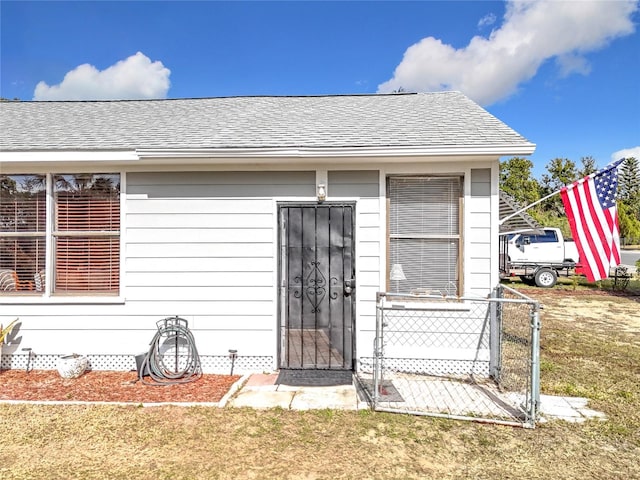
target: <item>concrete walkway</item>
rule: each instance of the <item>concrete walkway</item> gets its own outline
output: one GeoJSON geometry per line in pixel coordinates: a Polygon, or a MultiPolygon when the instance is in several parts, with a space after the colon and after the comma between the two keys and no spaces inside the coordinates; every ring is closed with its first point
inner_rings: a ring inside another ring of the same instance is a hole
{"type": "Polygon", "coordinates": [[[369,407],[366,401],[360,399],[355,385],[345,385],[325,387],[296,387],[278,384],[276,383],[278,376],[277,372],[272,374],[251,374],[238,392],[226,402],[229,407],[250,407],[259,409],[270,408],[279,408],[296,410],[327,409],[349,410],[368,409],[369,407]]]}
{"type": "Polygon", "coordinates": [[[547,420],[557,419],[575,423],[581,423],[589,419],[594,418],[605,420],[607,416],[603,413],[587,407],[588,399],[581,397],[566,397],[562,396],[540,395],[540,422],[544,423],[547,420]]]}
{"type": "MultiPolygon", "coordinates": [[[[242,380],[244,382],[226,402],[224,406],[241,408],[246,407],[259,409],[276,408],[295,410],[326,409],[349,410],[357,410],[370,408],[363,395],[359,395],[355,385],[346,385],[326,387],[296,387],[277,384],[278,373],[270,374],[252,374],[242,380]]],[[[540,423],[556,419],[572,422],[583,422],[591,418],[606,419],[604,414],[587,407],[588,399],[580,397],[565,397],[546,395],[541,395],[540,416],[540,423]]]]}

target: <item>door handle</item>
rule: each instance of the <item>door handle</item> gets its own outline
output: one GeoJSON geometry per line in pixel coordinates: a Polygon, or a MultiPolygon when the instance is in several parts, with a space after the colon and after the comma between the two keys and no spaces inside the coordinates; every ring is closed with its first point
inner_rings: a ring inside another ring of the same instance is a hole
{"type": "Polygon", "coordinates": [[[344,292],[345,296],[349,296],[352,292],[355,287],[355,279],[353,278],[344,281],[344,292]]]}

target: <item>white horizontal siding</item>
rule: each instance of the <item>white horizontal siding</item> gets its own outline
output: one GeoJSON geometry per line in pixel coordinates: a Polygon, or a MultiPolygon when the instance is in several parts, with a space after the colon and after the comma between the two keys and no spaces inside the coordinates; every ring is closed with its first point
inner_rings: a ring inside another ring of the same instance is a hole
{"type": "Polygon", "coordinates": [[[468,263],[469,269],[472,274],[481,273],[479,274],[485,273],[490,271],[491,267],[491,260],[489,257],[483,258],[474,257],[476,258],[469,258],[468,263]]]}
{"type": "Polygon", "coordinates": [[[94,324],[90,329],[89,325],[80,330],[64,329],[24,330],[22,345],[27,346],[37,355],[42,354],[65,354],[76,353],[84,355],[91,354],[102,354],[135,355],[147,351],[156,329],[154,324],[149,330],[108,330],[94,324]]]}
{"type": "Polygon", "coordinates": [[[465,268],[466,276],[465,289],[467,294],[484,296],[494,287],[491,283],[493,265],[491,259],[491,252],[493,243],[492,230],[496,226],[492,226],[491,195],[491,168],[471,169],[470,182],[470,195],[467,199],[466,204],[468,211],[466,218],[466,251],[465,268]]]}
{"type": "Polygon", "coordinates": [[[365,293],[369,294],[374,293],[373,297],[370,296],[362,298],[362,295],[359,296],[360,300],[358,304],[359,309],[358,314],[358,321],[360,322],[361,326],[366,324],[366,320],[367,318],[375,324],[376,306],[376,301],[375,294],[380,289],[370,288],[365,288],[365,293]]]}
{"type": "Polygon", "coordinates": [[[270,228],[273,223],[273,215],[270,213],[240,213],[174,213],[170,214],[164,213],[155,214],[151,213],[138,214],[128,213],[126,223],[128,228],[169,228],[173,229],[192,228],[201,228],[206,225],[209,228],[232,228],[239,229],[270,228]]]}
{"type": "Polygon", "coordinates": [[[39,304],[3,305],[1,320],[4,325],[7,319],[12,320],[18,316],[22,321],[21,331],[30,329],[32,321],[39,319],[48,323],[52,329],[65,329],[72,319],[80,318],[87,329],[94,329],[97,324],[92,320],[95,315],[110,316],[126,316],[145,318],[138,324],[132,323],[131,328],[147,328],[149,319],[159,320],[168,316],[177,315],[188,319],[192,316],[271,316],[274,304],[273,298],[267,301],[246,299],[240,302],[233,300],[212,300],[205,297],[197,301],[181,302],[170,299],[165,299],[152,301],[142,300],[127,300],[126,303],[111,305],[77,304],[39,304]]]}
{"type": "MultiPolygon", "coordinates": [[[[97,328],[83,330],[81,335],[72,335],[69,330],[40,330],[37,335],[31,335],[29,345],[33,352],[43,354],[50,352],[56,354],[72,353],[102,355],[110,354],[117,355],[136,355],[147,351],[155,333],[155,323],[152,329],[144,330],[108,330],[97,328]]],[[[273,345],[275,341],[273,329],[263,330],[251,330],[250,336],[247,331],[237,330],[228,330],[216,331],[192,329],[194,333],[195,342],[200,355],[228,355],[228,349],[237,349],[240,355],[261,356],[268,356],[273,355],[273,345]]]]}
{"type": "Polygon", "coordinates": [[[184,198],[149,198],[144,195],[132,195],[128,193],[126,197],[126,214],[142,214],[149,215],[154,213],[163,215],[191,213],[196,212],[200,214],[222,214],[237,212],[241,214],[251,213],[256,214],[264,213],[269,214],[273,213],[272,203],[264,199],[222,198],[189,198],[186,190],[184,198]]]}
{"type": "Polygon", "coordinates": [[[157,243],[180,243],[186,245],[193,243],[231,243],[235,242],[248,243],[272,243],[273,228],[267,228],[241,229],[233,228],[217,228],[213,226],[209,228],[176,229],[172,228],[155,228],[141,229],[133,228],[127,230],[127,243],[134,243],[152,244],[157,243]]]}
{"type": "Polygon", "coordinates": [[[491,275],[489,272],[485,273],[476,272],[470,274],[470,282],[473,287],[471,295],[485,297],[491,289],[490,287],[485,287],[485,285],[491,285],[491,275]]]}
{"type": "Polygon", "coordinates": [[[359,227],[364,228],[370,227],[373,228],[380,228],[380,214],[376,212],[364,212],[359,214],[358,219],[359,227]]]}
{"type": "Polygon", "coordinates": [[[372,287],[379,288],[379,272],[374,270],[375,271],[363,271],[359,269],[359,283],[364,287],[372,287]]]}
{"type": "Polygon", "coordinates": [[[471,213],[491,213],[491,202],[490,197],[469,197],[466,202],[467,209],[471,213]]]}
{"type": "Polygon", "coordinates": [[[221,243],[223,242],[213,243],[189,243],[187,248],[184,243],[172,242],[160,243],[130,243],[126,245],[126,255],[128,259],[137,258],[204,258],[208,259],[213,258],[262,258],[267,257],[272,258],[273,254],[273,247],[272,242],[253,243],[247,242],[221,243]]]}
{"type": "Polygon", "coordinates": [[[491,224],[491,212],[473,212],[469,217],[469,228],[474,229],[486,229],[490,228],[491,224]]]}
{"type": "MultiPolygon", "coordinates": [[[[379,257],[380,253],[380,243],[378,239],[374,240],[370,240],[357,242],[359,247],[358,254],[369,257],[379,257]]],[[[361,232],[364,233],[364,231],[361,232]]]]}
{"type": "Polygon", "coordinates": [[[162,286],[145,286],[127,287],[127,298],[149,301],[168,299],[172,299],[177,302],[188,301],[199,301],[203,299],[214,301],[222,300],[227,301],[267,301],[273,298],[273,287],[256,287],[246,286],[242,287],[230,286],[187,286],[176,284],[178,283],[172,280],[170,285],[162,286]]]}
{"type": "MultiPolygon", "coordinates": [[[[198,332],[205,326],[200,317],[259,316],[263,328],[273,332],[275,328],[274,301],[276,261],[274,251],[275,214],[272,198],[276,194],[284,196],[314,195],[315,172],[156,172],[131,174],[127,176],[126,241],[126,261],[125,290],[127,311],[137,311],[146,308],[193,317],[193,326],[198,332]]],[[[215,347],[215,343],[207,346],[203,354],[215,347]]]]}
{"type": "Polygon", "coordinates": [[[360,198],[357,207],[357,211],[359,215],[374,214],[379,214],[379,200],[376,196],[376,198],[360,198]]]}
{"type": "Polygon", "coordinates": [[[358,297],[364,301],[369,300],[375,303],[376,293],[381,290],[377,285],[367,286],[363,285],[359,285],[358,297]]]}
{"type": "Polygon", "coordinates": [[[269,271],[263,272],[251,271],[245,272],[231,271],[165,272],[130,272],[127,276],[127,287],[162,287],[166,285],[175,284],[190,288],[195,287],[228,287],[237,288],[272,287],[274,283],[274,274],[269,271]]]}
{"type": "Polygon", "coordinates": [[[242,299],[241,301],[224,299],[220,300],[214,300],[207,298],[202,298],[196,301],[182,302],[163,299],[150,302],[146,300],[128,300],[126,311],[140,314],[144,314],[148,312],[156,317],[162,318],[171,315],[187,316],[191,315],[196,316],[215,314],[221,316],[242,316],[253,315],[264,316],[268,315],[273,319],[273,310],[275,302],[273,299],[267,300],[242,299]]]}
{"type": "Polygon", "coordinates": [[[357,265],[358,271],[379,272],[380,268],[380,258],[377,256],[357,256],[357,265]]]}
{"type": "MultiPolygon", "coordinates": [[[[492,240],[491,235],[491,230],[488,226],[486,227],[478,227],[469,229],[470,233],[470,239],[469,243],[473,245],[491,244],[492,240]]],[[[471,255],[475,254],[472,250],[471,255]]]]}
{"type": "Polygon", "coordinates": [[[127,219],[133,219],[127,226],[127,271],[131,278],[126,277],[126,301],[139,302],[172,301],[185,304],[204,301],[246,302],[273,301],[276,262],[273,245],[275,226],[274,204],[270,197],[259,200],[240,198],[244,196],[254,196],[261,186],[276,187],[281,195],[298,195],[300,186],[313,185],[314,177],[313,172],[242,172],[179,172],[128,175],[128,193],[135,196],[130,202],[133,208],[127,208],[127,219]],[[233,200],[218,197],[236,194],[238,198],[233,200]],[[233,186],[233,191],[224,189],[233,186]]]}
{"type": "MultiPolygon", "coordinates": [[[[225,258],[209,257],[171,257],[161,258],[157,257],[153,258],[128,258],[125,260],[126,270],[132,272],[169,272],[173,271],[178,272],[218,271],[265,272],[263,271],[273,272],[275,268],[275,259],[272,257],[267,258],[261,257],[242,257],[238,256],[225,258]]],[[[168,255],[180,255],[180,252],[173,251],[168,255]]]]}
{"type": "Polygon", "coordinates": [[[228,355],[230,349],[237,350],[238,355],[243,356],[271,356],[275,354],[276,337],[273,328],[266,330],[253,330],[249,332],[241,330],[211,331],[198,331],[198,336],[196,340],[199,352],[206,350],[209,355],[228,355]]]}
{"type": "MultiPolygon", "coordinates": [[[[167,315],[162,316],[125,314],[119,315],[95,314],[95,307],[94,313],[82,315],[80,313],[65,320],[64,328],[61,330],[77,330],[92,329],[104,331],[128,331],[132,330],[155,331],[157,321],[164,319],[167,315]]],[[[187,320],[189,327],[204,330],[220,331],[225,330],[271,330],[270,315],[193,315],[178,314],[182,318],[187,320]]],[[[58,330],[61,326],[47,317],[33,317],[22,325],[21,331],[42,330],[58,330]]]]}

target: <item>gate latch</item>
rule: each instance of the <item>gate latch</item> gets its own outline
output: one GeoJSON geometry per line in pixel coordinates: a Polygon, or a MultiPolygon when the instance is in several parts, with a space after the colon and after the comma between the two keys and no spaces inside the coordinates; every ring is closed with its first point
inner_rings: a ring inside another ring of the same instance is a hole
{"type": "Polygon", "coordinates": [[[352,292],[355,287],[355,279],[351,278],[353,279],[345,280],[344,283],[344,292],[345,296],[349,296],[352,292]]]}

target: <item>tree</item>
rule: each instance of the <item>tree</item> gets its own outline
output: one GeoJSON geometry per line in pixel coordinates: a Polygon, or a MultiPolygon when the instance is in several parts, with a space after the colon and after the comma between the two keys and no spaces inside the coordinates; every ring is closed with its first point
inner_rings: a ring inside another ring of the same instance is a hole
{"type": "Polygon", "coordinates": [[[640,166],[638,160],[632,156],[624,160],[619,168],[618,183],[618,198],[630,205],[636,206],[639,214],[640,214],[640,166]]]}
{"type": "Polygon", "coordinates": [[[532,172],[533,164],[531,160],[519,157],[514,157],[500,163],[500,189],[508,194],[524,207],[536,201],[540,198],[540,186],[537,180],[532,177],[532,172]]]}
{"type": "Polygon", "coordinates": [[[637,216],[637,210],[635,211],[623,201],[619,201],[617,205],[618,217],[620,229],[620,235],[621,239],[625,239],[625,244],[636,244],[640,239],[640,220],[637,216]]]}
{"type": "Polygon", "coordinates": [[[556,158],[547,163],[546,170],[550,173],[542,175],[542,184],[544,189],[549,190],[550,193],[559,189],[581,178],[575,164],[572,160],[564,158],[556,158]]]}
{"type": "MultiPolygon", "coordinates": [[[[542,196],[546,196],[558,191],[563,187],[572,183],[582,177],[580,175],[575,164],[572,160],[564,158],[555,158],[548,163],[546,168],[549,173],[542,175],[542,196]]],[[[551,197],[543,203],[543,209],[552,215],[559,216],[565,216],[564,208],[559,194],[551,197]]]]}
{"type": "Polygon", "coordinates": [[[586,176],[591,174],[597,171],[596,160],[591,156],[581,157],[581,162],[583,166],[578,172],[580,178],[586,177],[586,176]]]}
{"type": "Polygon", "coordinates": [[[626,240],[626,244],[630,242],[635,243],[640,239],[640,168],[637,158],[630,157],[625,159],[619,167],[618,176],[618,214],[620,226],[620,236],[626,240]]]}

